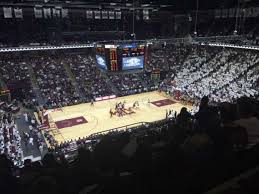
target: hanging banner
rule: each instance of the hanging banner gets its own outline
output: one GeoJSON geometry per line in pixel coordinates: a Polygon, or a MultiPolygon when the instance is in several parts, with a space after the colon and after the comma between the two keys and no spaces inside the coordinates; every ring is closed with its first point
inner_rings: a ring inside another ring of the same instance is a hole
{"type": "Polygon", "coordinates": [[[23,12],[21,8],[14,8],[14,12],[15,18],[23,18],[23,12]]]}
{"type": "Polygon", "coordinates": [[[259,14],[259,7],[255,7],[254,10],[254,17],[257,17],[259,14]]]}
{"type": "Polygon", "coordinates": [[[106,11],[102,11],[102,19],[108,19],[108,12],[106,11]]]}
{"type": "Polygon", "coordinates": [[[140,11],[138,10],[136,10],[135,13],[136,20],[139,21],[140,19],[140,11]]]}
{"type": "Polygon", "coordinates": [[[52,14],[54,18],[60,18],[61,16],[61,8],[52,8],[52,14]]]}
{"type": "Polygon", "coordinates": [[[216,9],[215,12],[215,18],[221,18],[221,10],[220,9],[216,9]]]}
{"type": "Polygon", "coordinates": [[[115,16],[114,11],[109,11],[109,19],[113,20],[114,18],[115,20],[115,16]]]}
{"type": "Polygon", "coordinates": [[[10,7],[3,7],[4,17],[5,18],[12,18],[12,8],[10,7]]]}
{"type": "Polygon", "coordinates": [[[68,13],[68,9],[63,9],[61,10],[62,18],[68,18],[69,17],[68,13]]]}
{"type": "Polygon", "coordinates": [[[256,7],[252,7],[251,10],[251,17],[257,17],[258,16],[257,9],[256,7]]]}
{"type": "Polygon", "coordinates": [[[118,11],[116,13],[116,19],[121,20],[121,13],[122,12],[118,11]]]}
{"type": "Polygon", "coordinates": [[[244,17],[246,18],[251,17],[252,13],[251,14],[251,9],[250,8],[246,8],[244,11],[244,17]]]}
{"type": "Polygon", "coordinates": [[[95,14],[95,19],[101,19],[101,15],[100,11],[96,11],[94,12],[95,14]]]}
{"type": "Polygon", "coordinates": [[[35,7],[34,10],[35,18],[43,18],[42,8],[39,8],[35,7]]]}
{"type": "Polygon", "coordinates": [[[51,9],[49,8],[43,8],[44,18],[47,19],[51,18],[51,9]]]}
{"type": "Polygon", "coordinates": [[[91,10],[86,10],[86,18],[89,19],[93,19],[93,11],[91,10]]]}
{"type": "Polygon", "coordinates": [[[144,8],[143,13],[143,20],[149,20],[149,10],[147,9],[145,10],[144,8]]]}

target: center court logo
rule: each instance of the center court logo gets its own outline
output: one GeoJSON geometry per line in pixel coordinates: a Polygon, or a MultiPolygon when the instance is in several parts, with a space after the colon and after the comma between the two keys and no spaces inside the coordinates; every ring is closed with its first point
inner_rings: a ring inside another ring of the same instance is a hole
{"type": "Polygon", "coordinates": [[[81,117],[72,118],[68,119],[55,122],[57,128],[59,129],[63,128],[72,127],[76,125],[79,125],[84,124],[89,122],[85,119],[85,118],[81,116],[81,117]]]}

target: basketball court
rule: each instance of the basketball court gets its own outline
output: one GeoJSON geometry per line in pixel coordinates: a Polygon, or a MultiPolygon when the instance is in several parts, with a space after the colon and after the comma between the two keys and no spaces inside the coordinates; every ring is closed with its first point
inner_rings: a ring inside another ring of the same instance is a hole
{"type": "Polygon", "coordinates": [[[155,92],[149,92],[140,94],[122,97],[117,98],[103,101],[95,102],[93,106],[89,103],[81,104],[72,106],[64,107],[60,110],[58,109],[52,112],[48,115],[51,129],[50,130],[52,134],[59,144],[62,142],[90,136],[91,134],[125,126],[130,125],[139,125],[143,122],[152,122],[164,119],[166,116],[166,110],[173,110],[179,113],[182,107],[187,107],[188,111],[193,107],[189,105],[184,105],[167,96],[163,93],[155,92]],[[125,108],[132,107],[134,102],[138,101],[139,107],[133,109],[134,113],[122,116],[114,115],[111,118],[110,111],[112,109],[114,109],[116,103],[123,102],[125,103],[125,108]]]}

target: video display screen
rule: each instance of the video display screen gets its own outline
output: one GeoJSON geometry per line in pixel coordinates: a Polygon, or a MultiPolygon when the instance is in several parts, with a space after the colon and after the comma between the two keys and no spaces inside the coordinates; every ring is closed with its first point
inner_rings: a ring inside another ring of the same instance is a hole
{"type": "Polygon", "coordinates": [[[98,55],[96,55],[96,60],[99,67],[103,69],[107,70],[107,65],[106,64],[105,57],[98,55]]]}
{"type": "Polygon", "coordinates": [[[144,56],[139,56],[137,57],[126,57],[122,58],[122,70],[129,70],[136,69],[140,69],[144,67],[144,56]]]}
{"type": "Polygon", "coordinates": [[[135,43],[131,43],[133,44],[127,44],[121,45],[121,48],[137,48],[137,44],[135,43]]]}

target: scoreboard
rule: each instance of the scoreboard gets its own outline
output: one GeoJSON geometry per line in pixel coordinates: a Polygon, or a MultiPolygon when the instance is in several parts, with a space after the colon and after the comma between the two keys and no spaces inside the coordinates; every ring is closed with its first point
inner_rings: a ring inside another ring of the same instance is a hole
{"type": "Polygon", "coordinates": [[[104,70],[115,72],[118,71],[124,71],[138,69],[143,69],[145,66],[145,45],[143,44],[131,43],[133,44],[118,44],[120,45],[110,44],[96,45],[96,62],[98,67],[104,70]]]}
{"type": "Polygon", "coordinates": [[[118,71],[119,69],[118,63],[117,50],[116,48],[110,48],[109,53],[110,51],[110,55],[109,59],[111,68],[109,69],[112,71],[118,71]]]}
{"type": "Polygon", "coordinates": [[[144,56],[145,52],[145,47],[142,47],[142,46],[138,48],[123,48],[123,51],[122,56],[125,57],[129,57],[140,56],[144,56]]]}

